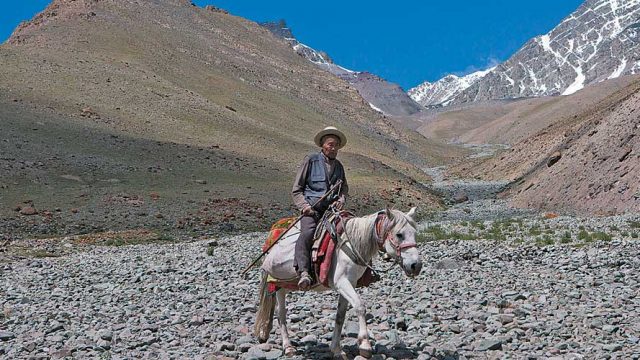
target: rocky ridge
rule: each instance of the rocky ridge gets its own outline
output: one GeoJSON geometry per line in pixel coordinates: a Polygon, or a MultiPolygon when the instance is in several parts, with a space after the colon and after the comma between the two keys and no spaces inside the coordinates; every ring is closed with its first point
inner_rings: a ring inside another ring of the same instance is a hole
{"type": "Polygon", "coordinates": [[[438,81],[448,85],[445,91],[438,91],[434,93],[453,94],[449,97],[436,97],[420,89],[430,89],[433,85],[425,83],[412,92],[413,99],[435,97],[435,100],[423,100],[423,104],[432,105],[438,101],[444,105],[449,105],[490,100],[572,94],[590,84],[627,75],[635,74],[640,71],[640,0],[587,0],[581,6],[547,34],[533,38],[505,62],[497,66],[486,75],[478,79],[461,92],[457,90],[460,86],[458,82],[443,79],[438,81]]]}
{"type": "Polygon", "coordinates": [[[461,77],[454,75],[448,75],[441,79],[433,83],[425,82],[411,89],[407,92],[410,97],[421,105],[426,107],[435,106],[447,106],[461,93],[482,78],[495,69],[495,66],[486,70],[474,72],[470,74],[461,77]]]}
{"type": "Polygon", "coordinates": [[[401,116],[413,115],[422,111],[422,108],[398,85],[385,80],[378,76],[366,71],[354,71],[343,67],[334,63],[326,52],[318,51],[298,41],[293,35],[290,28],[288,28],[284,19],[277,22],[267,22],[260,24],[270,30],[274,35],[287,41],[290,45],[297,53],[323,69],[337,76],[345,81],[355,88],[374,110],[386,115],[401,116]]]}

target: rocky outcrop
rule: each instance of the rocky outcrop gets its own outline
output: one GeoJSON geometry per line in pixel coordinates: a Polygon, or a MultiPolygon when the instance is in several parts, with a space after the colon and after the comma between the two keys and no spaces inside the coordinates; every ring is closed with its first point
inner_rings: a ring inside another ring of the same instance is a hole
{"type": "Polygon", "coordinates": [[[560,209],[598,215],[614,214],[640,211],[640,184],[637,179],[640,171],[640,84],[636,84],[637,91],[619,104],[598,114],[581,124],[565,132],[563,141],[558,146],[563,151],[557,150],[553,151],[546,165],[535,169],[532,174],[525,176],[521,184],[511,191],[513,203],[518,206],[552,209],[560,209]]]}

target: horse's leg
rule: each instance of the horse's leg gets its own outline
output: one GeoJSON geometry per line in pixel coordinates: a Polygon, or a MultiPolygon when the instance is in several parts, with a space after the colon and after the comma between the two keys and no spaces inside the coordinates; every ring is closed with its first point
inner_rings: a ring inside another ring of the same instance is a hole
{"type": "Polygon", "coordinates": [[[280,327],[282,339],[283,353],[284,351],[285,356],[291,356],[295,355],[295,348],[291,345],[288,332],[286,320],[287,311],[286,306],[286,293],[284,289],[279,289],[276,294],[278,309],[278,320],[280,327]]]}
{"type": "Polygon", "coordinates": [[[343,352],[340,344],[341,340],[341,333],[345,318],[348,306],[348,300],[340,294],[339,298],[337,311],[335,325],[332,338],[331,349],[335,358],[342,358],[347,356],[343,352]]]}
{"type": "Polygon", "coordinates": [[[366,311],[365,307],[350,281],[346,278],[343,278],[337,282],[335,287],[339,294],[347,300],[355,310],[358,318],[359,324],[358,342],[359,346],[360,355],[366,358],[370,358],[372,356],[373,350],[369,341],[365,315],[366,315],[366,311]]]}

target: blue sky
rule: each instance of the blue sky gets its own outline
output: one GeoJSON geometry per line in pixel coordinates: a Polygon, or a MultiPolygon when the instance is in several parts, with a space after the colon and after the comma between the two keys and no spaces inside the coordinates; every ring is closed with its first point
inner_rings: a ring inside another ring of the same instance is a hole
{"type": "MultiPolygon", "coordinates": [[[[324,50],[339,64],[353,70],[370,71],[407,89],[427,80],[434,81],[449,73],[464,74],[485,68],[496,62],[504,61],[532,37],[547,32],[578,7],[584,0],[497,0],[401,1],[385,2],[332,0],[316,1],[286,0],[279,1],[195,0],[196,5],[213,4],[232,13],[258,22],[285,19],[298,40],[318,50],[324,50]]],[[[50,0],[23,0],[19,1],[2,1],[0,8],[0,41],[5,41],[20,21],[28,19],[46,7],[50,0]]]]}

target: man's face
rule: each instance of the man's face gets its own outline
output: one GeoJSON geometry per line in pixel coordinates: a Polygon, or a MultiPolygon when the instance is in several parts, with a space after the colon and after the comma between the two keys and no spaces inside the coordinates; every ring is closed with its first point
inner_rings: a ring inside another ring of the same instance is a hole
{"type": "Polygon", "coordinates": [[[331,135],[327,135],[321,140],[323,140],[322,147],[322,153],[330,159],[335,159],[338,153],[338,147],[340,143],[338,138],[335,136],[331,135]]]}

